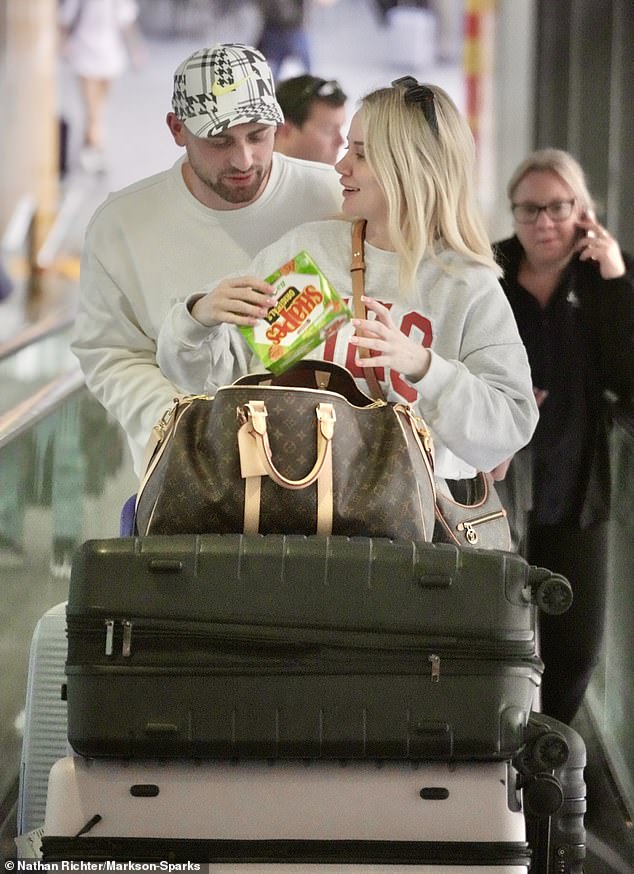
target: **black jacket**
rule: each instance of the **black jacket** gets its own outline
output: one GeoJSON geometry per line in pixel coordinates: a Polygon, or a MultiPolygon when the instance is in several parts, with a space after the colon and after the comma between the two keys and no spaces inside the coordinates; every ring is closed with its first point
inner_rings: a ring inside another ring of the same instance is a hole
{"type": "Polygon", "coordinates": [[[543,310],[517,280],[523,250],[517,236],[494,244],[495,257],[505,273],[501,281],[515,315],[520,334],[526,345],[535,385],[553,392],[549,407],[543,406],[539,425],[531,442],[537,503],[540,488],[546,496],[541,510],[541,522],[574,521],[584,527],[608,517],[610,498],[610,477],[608,444],[609,420],[606,396],[628,403],[634,401],[634,261],[625,253],[626,274],[619,279],[603,280],[595,262],[572,259],[547,307],[543,310]],[[549,495],[553,516],[549,520],[549,495]]]}

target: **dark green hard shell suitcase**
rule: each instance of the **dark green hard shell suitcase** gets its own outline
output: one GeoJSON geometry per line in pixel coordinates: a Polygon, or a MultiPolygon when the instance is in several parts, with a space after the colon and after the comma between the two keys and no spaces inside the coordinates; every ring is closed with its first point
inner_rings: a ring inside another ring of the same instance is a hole
{"type": "Polygon", "coordinates": [[[510,553],[368,538],[238,535],[176,535],[87,541],[74,557],[67,610],[68,654],[66,669],[70,744],[85,756],[427,759],[506,759],[518,749],[543,669],[535,646],[535,601],[556,611],[566,604],[566,582],[510,553]]]}

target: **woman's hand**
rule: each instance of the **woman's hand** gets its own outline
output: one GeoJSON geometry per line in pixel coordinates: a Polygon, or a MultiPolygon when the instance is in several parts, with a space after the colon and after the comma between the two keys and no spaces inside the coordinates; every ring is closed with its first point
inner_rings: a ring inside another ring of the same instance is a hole
{"type": "Polygon", "coordinates": [[[216,324],[224,322],[237,325],[252,326],[265,316],[268,310],[275,302],[272,287],[256,277],[244,276],[222,281],[218,286],[195,302],[191,310],[192,316],[202,324],[210,327],[216,324]]]}
{"type": "Polygon", "coordinates": [[[591,259],[597,262],[601,276],[605,279],[613,279],[624,275],[626,271],[625,265],[618,242],[608,233],[606,229],[597,222],[592,213],[578,221],[578,226],[586,232],[576,245],[576,249],[580,252],[580,261],[591,259]]]}
{"type": "Polygon", "coordinates": [[[363,296],[362,300],[368,310],[374,312],[376,316],[375,320],[363,319],[353,319],[352,323],[357,332],[349,341],[355,346],[377,352],[378,354],[364,359],[357,350],[356,364],[361,367],[385,367],[396,371],[414,383],[420,380],[426,373],[430,365],[431,357],[429,350],[412,340],[396,327],[390,316],[389,310],[376,300],[363,296]]]}

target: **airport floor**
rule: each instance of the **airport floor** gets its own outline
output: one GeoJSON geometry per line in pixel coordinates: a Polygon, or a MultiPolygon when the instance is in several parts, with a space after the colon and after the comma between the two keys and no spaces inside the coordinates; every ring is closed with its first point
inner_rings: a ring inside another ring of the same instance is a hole
{"type": "MultiPolygon", "coordinates": [[[[52,268],[60,274],[57,282],[53,276],[48,287],[51,300],[55,303],[62,296],[76,294],[77,258],[85,225],[95,206],[111,191],[166,167],[180,156],[163,121],[169,108],[172,71],[187,54],[202,45],[222,41],[252,41],[254,20],[238,13],[220,22],[192,21],[184,28],[159,27],[147,36],[147,62],[139,71],[130,71],[115,85],[108,113],[107,146],[108,171],[95,177],[77,168],[77,140],[81,119],[75,86],[66,69],[60,69],[60,110],[69,121],[71,170],[62,184],[62,206],[58,231],[62,238],[61,255],[52,268]]],[[[323,8],[314,20],[313,41],[314,72],[327,78],[338,78],[351,98],[351,105],[366,90],[412,70],[386,56],[381,28],[364,0],[323,8]],[[352,45],[345,41],[346,28],[341,26],[342,14],[354,17],[360,38],[352,45]]],[[[574,724],[587,744],[588,764],[586,775],[588,790],[588,854],[584,874],[632,874],[634,870],[634,826],[621,802],[605,761],[599,740],[587,711],[583,710],[574,724]]],[[[3,632],[0,649],[3,659],[25,652],[37,618],[48,605],[64,599],[68,580],[51,577],[45,585],[41,603],[36,600],[24,605],[23,593],[27,584],[28,567],[8,584],[3,576],[3,602],[12,615],[9,635],[3,632]]],[[[17,781],[9,779],[0,802],[0,859],[13,859],[15,854],[17,781]]],[[[462,72],[457,63],[437,60],[420,75],[445,87],[460,106],[464,100],[462,72]]],[[[108,486],[112,535],[121,501],[131,492],[129,472],[124,469],[108,486]]],[[[46,519],[31,521],[42,545],[29,557],[41,569],[47,567],[50,536],[46,519]]],[[[21,741],[18,727],[0,732],[0,761],[12,760],[21,741]]],[[[10,335],[25,317],[16,299],[16,306],[4,308],[0,328],[0,340],[10,335]]],[[[98,529],[98,519],[92,518],[88,536],[98,529]]],[[[299,71],[289,66],[288,76],[299,71]]]]}

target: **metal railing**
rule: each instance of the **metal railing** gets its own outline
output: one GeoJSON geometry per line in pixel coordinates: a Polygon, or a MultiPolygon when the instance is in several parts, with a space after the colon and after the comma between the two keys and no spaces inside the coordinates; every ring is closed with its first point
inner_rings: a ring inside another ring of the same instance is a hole
{"type": "Polygon", "coordinates": [[[6,413],[0,416],[0,449],[19,437],[38,422],[55,412],[67,399],[79,391],[84,385],[84,376],[78,366],[77,368],[52,380],[6,413]]]}
{"type": "Polygon", "coordinates": [[[52,335],[63,332],[73,324],[75,316],[75,307],[69,306],[49,314],[21,330],[15,337],[0,343],[0,361],[10,357],[23,349],[52,335]]]}

